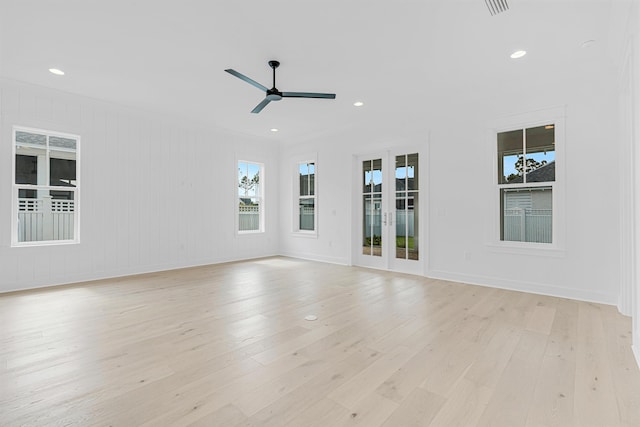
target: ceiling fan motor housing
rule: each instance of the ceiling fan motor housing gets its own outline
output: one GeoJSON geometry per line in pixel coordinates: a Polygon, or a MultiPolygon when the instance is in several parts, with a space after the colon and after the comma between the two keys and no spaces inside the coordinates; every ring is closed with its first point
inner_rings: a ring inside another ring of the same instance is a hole
{"type": "Polygon", "coordinates": [[[268,99],[271,101],[278,101],[282,99],[282,93],[280,92],[274,87],[274,88],[267,90],[266,95],[266,99],[268,99]]]}

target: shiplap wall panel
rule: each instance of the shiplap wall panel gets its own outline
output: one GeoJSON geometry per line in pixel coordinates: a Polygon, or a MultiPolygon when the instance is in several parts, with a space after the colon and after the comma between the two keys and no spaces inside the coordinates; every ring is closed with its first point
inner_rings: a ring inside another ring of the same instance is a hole
{"type": "Polygon", "coordinates": [[[233,134],[184,120],[129,108],[8,80],[0,80],[0,196],[2,200],[0,217],[0,292],[210,263],[277,254],[278,202],[269,203],[267,233],[241,237],[235,234],[235,163],[238,151],[251,154],[245,158],[264,163],[268,171],[278,169],[278,154],[270,142],[233,134]],[[80,157],[80,244],[11,248],[12,129],[14,125],[78,134],[81,138],[80,157]]]}

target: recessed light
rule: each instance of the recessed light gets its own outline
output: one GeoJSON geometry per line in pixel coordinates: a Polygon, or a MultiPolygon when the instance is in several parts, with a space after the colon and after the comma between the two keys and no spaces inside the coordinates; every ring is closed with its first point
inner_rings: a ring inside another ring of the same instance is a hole
{"type": "Polygon", "coordinates": [[[280,130],[276,128],[271,128],[270,131],[273,132],[277,132],[280,130]]]}
{"type": "Polygon", "coordinates": [[[64,71],[61,70],[56,68],[50,68],[49,70],[52,74],[59,75],[61,76],[65,74],[64,71]]]}
{"type": "Polygon", "coordinates": [[[518,51],[514,51],[510,56],[510,58],[515,59],[520,58],[526,55],[527,52],[523,50],[516,50],[518,51]]]}
{"type": "Polygon", "coordinates": [[[354,106],[359,107],[363,106],[364,104],[365,103],[361,101],[357,101],[353,103],[354,106]]]}

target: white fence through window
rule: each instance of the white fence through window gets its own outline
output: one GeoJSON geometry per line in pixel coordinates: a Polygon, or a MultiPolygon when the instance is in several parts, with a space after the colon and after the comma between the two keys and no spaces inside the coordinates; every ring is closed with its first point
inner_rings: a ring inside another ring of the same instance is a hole
{"type": "Polygon", "coordinates": [[[24,242],[58,240],[73,240],[74,236],[75,204],[73,200],[66,200],[52,199],[50,196],[37,199],[23,198],[18,199],[18,242],[24,242]]]}
{"type": "Polygon", "coordinates": [[[314,219],[315,207],[311,206],[303,206],[299,208],[300,212],[300,222],[299,226],[300,230],[314,230],[314,219]]]}
{"type": "Polygon", "coordinates": [[[552,243],[552,209],[532,209],[512,208],[504,210],[504,222],[503,227],[505,241],[517,241],[546,243],[552,243]]]}
{"type": "Polygon", "coordinates": [[[239,205],[239,231],[253,231],[260,230],[260,207],[257,205],[239,205]]]}

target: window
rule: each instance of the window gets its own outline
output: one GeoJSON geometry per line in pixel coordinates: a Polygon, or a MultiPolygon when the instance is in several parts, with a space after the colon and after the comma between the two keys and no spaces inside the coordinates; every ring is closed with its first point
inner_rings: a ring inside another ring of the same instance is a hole
{"type": "Polygon", "coordinates": [[[301,232],[310,232],[315,233],[316,229],[316,196],[316,166],[314,161],[306,161],[297,164],[296,178],[298,183],[297,187],[296,198],[297,214],[295,219],[296,223],[295,230],[301,232]]]}
{"type": "Polygon", "coordinates": [[[80,137],[73,135],[63,134],[40,130],[14,127],[13,131],[14,161],[13,212],[12,245],[17,246],[50,243],[66,243],[79,241],[78,220],[79,183],[77,169],[79,143],[80,137]]]}
{"type": "Polygon", "coordinates": [[[553,199],[556,182],[556,123],[550,122],[536,127],[521,128],[497,133],[498,173],[498,187],[500,202],[500,240],[539,243],[553,243],[554,204],[553,199]]]}
{"type": "Polygon", "coordinates": [[[263,168],[262,164],[243,161],[238,161],[238,176],[237,180],[238,190],[238,231],[242,233],[255,232],[260,232],[264,231],[264,203],[262,186],[263,168]]]}

